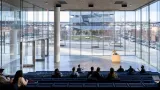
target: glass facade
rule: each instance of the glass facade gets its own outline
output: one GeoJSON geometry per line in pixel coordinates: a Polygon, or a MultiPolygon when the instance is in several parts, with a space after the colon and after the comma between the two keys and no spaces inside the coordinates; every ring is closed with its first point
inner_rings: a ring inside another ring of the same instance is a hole
{"type": "Polygon", "coordinates": [[[115,50],[121,55],[135,55],[135,11],[117,11],[113,12],[109,11],[70,11],[70,25],[69,23],[70,31],[70,35],[68,35],[69,38],[67,39],[70,39],[69,43],[71,44],[70,51],[69,55],[111,55],[111,51],[114,50],[115,50]],[[78,52],[74,54],[74,50],[78,50],[78,52]],[[130,19],[130,15],[132,15],[132,19],[130,19]],[[128,48],[131,47],[133,48],[128,48]]]}
{"type": "MultiPolygon", "coordinates": [[[[61,11],[60,21],[61,21],[60,25],[61,29],[60,34],[60,55],[63,56],[100,56],[111,55],[112,50],[116,50],[120,55],[129,55],[136,56],[141,59],[160,70],[160,1],[158,0],[133,11],[61,11]]],[[[52,56],[54,55],[54,11],[48,11],[48,10],[27,2],[22,0],[20,0],[20,6],[13,6],[9,4],[4,2],[1,0],[0,14],[1,18],[0,19],[1,24],[0,43],[1,43],[0,50],[0,66],[3,67],[8,63],[17,60],[19,60],[20,56],[20,42],[23,42],[23,51],[24,49],[23,56],[24,64],[32,64],[32,46],[33,41],[36,41],[36,59],[41,58],[41,49],[43,49],[42,45],[42,39],[46,40],[45,45],[45,54],[47,54],[47,46],[49,49],[49,55],[52,56]],[[49,43],[47,45],[47,39],[49,39],[49,43]]]]}
{"type": "Polygon", "coordinates": [[[5,65],[9,62],[13,62],[12,61],[17,59],[19,56],[19,51],[18,53],[19,49],[19,43],[16,42],[20,42],[21,37],[20,34],[20,29],[21,31],[20,26],[21,26],[20,21],[20,9],[9,4],[2,2],[2,0],[1,1],[0,5],[1,3],[0,19],[1,28],[0,39],[1,46],[0,47],[0,58],[1,56],[0,60],[1,66],[5,65]]]}
{"type": "Polygon", "coordinates": [[[158,70],[160,70],[160,39],[160,21],[160,1],[158,0],[156,1],[151,3],[145,6],[140,8],[135,11],[136,13],[136,56],[140,58],[145,61],[151,65],[155,67],[157,67],[158,70]]]}

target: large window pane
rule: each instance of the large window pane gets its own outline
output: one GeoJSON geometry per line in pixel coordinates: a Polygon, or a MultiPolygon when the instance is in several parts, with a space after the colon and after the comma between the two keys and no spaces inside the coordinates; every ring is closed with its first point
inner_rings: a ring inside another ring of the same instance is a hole
{"type": "Polygon", "coordinates": [[[128,35],[128,40],[126,40],[126,55],[135,55],[135,43],[136,39],[135,34],[135,11],[127,11],[126,14],[126,27],[125,27],[126,29],[125,33],[129,34],[128,35]]]}
{"type": "Polygon", "coordinates": [[[96,12],[92,11],[92,16],[93,17],[89,18],[89,22],[91,26],[92,31],[91,29],[92,35],[92,45],[91,46],[93,55],[103,55],[103,51],[104,49],[103,44],[104,46],[103,41],[103,12],[96,12]]]}
{"type": "Polygon", "coordinates": [[[156,67],[157,67],[158,57],[157,59],[158,53],[157,55],[158,51],[156,49],[156,44],[158,43],[158,39],[157,35],[158,31],[158,25],[157,27],[158,21],[158,6],[157,8],[158,2],[155,3],[151,4],[150,7],[150,46],[149,44],[150,48],[150,64],[156,67]]]}
{"type": "Polygon", "coordinates": [[[158,28],[158,33],[157,34],[158,42],[156,46],[156,48],[158,51],[158,58],[157,56],[158,60],[158,61],[157,65],[160,73],[160,1],[158,1],[158,7],[157,5],[158,9],[157,8],[158,12],[158,18],[157,16],[158,20],[158,24],[157,22],[158,28]]]}
{"type": "Polygon", "coordinates": [[[114,26],[115,22],[115,12],[113,11],[104,11],[103,18],[103,31],[104,29],[103,34],[104,46],[102,47],[104,47],[103,51],[104,49],[103,53],[104,51],[104,55],[111,55],[111,51],[114,50],[114,36],[115,24],[114,26]]]}
{"type": "Polygon", "coordinates": [[[115,28],[113,40],[112,42],[114,42],[113,45],[114,45],[114,49],[121,55],[125,55],[126,53],[126,42],[129,38],[128,32],[127,34],[126,31],[125,23],[126,25],[125,20],[126,20],[125,17],[125,12],[123,11],[116,11],[115,14],[115,28]]]}
{"type": "Polygon", "coordinates": [[[140,23],[141,19],[141,15],[140,10],[137,10],[136,13],[136,56],[140,58],[141,58],[141,43],[140,45],[141,41],[141,24],[140,23]]]}
{"type": "Polygon", "coordinates": [[[81,12],[77,12],[79,11],[75,12],[70,12],[70,26],[71,24],[70,28],[71,27],[69,32],[70,32],[69,37],[69,41],[70,49],[69,47],[70,51],[70,55],[80,55],[81,53],[81,44],[80,46],[81,42],[81,12]]]}
{"type": "Polygon", "coordinates": [[[150,62],[148,61],[149,59],[149,37],[148,39],[149,35],[148,37],[149,33],[149,19],[148,14],[149,16],[148,10],[148,6],[147,6],[143,8],[142,9],[142,20],[141,18],[142,22],[141,20],[142,25],[141,23],[142,27],[141,29],[142,35],[142,39],[141,43],[142,47],[142,60],[143,58],[146,62],[150,62]]]}

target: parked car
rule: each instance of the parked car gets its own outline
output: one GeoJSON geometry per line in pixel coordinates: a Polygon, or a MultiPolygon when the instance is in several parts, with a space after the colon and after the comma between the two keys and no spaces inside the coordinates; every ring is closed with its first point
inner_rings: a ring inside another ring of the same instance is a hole
{"type": "Polygon", "coordinates": [[[109,44],[112,46],[119,47],[123,47],[123,44],[119,41],[114,41],[116,42],[113,41],[109,44]]]}
{"type": "Polygon", "coordinates": [[[85,39],[90,39],[90,37],[85,37],[85,39]]]}
{"type": "Polygon", "coordinates": [[[127,40],[128,38],[129,40],[128,36],[124,36],[123,38],[127,40]]]}
{"type": "Polygon", "coordinates": [[[150,48],[154,48],[155,50],[156,46],[156,42],[152,41],[150,41],[150,48]]]}
{"type": "Polygon", "coordinates": [[[130,39],[131,42],[135,42],[136,41],[135,38],[130,38],[130,39]]]}
{"type": "Polygon", "coordinates": [[[147,41],[143,40],[141,40],[141,45],[144,45],[144,47],[147,43],[147,41]]]}
{"type": "Polygon", "coordinates": [[[156,49],[154,48],[156,48],[156,44],[150,44],[150,48],[156,49]]]}
{"type": "Polygon", "coordinates": [[[60,40],[60,46],[66,46],[66,44],[64,40],[60,40]]]}
{"type": "Polygon", "coordinates": [[[145,41],[143,45],[145,46],[149,46],[149,42],[147,41],[145,41]]]}

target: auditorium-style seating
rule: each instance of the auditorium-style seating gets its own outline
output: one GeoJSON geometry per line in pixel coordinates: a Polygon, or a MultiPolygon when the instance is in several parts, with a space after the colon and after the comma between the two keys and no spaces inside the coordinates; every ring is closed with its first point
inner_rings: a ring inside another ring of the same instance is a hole
{"type": "MultiPolygon", "coordinates": [[[[118,76],[120,79],[121,80],[113,81],[106,81],[108,80],[100,81],[88,81],[87,77],[86,76],[88,72],[88,71],[85,72],[80,74],[80,77],[76,78],[70,78],[69,76],[71,72],[72,71],[60,71],[63,73],[63,77],[61,78],[51,78],[53,71],[38,71],[34,72],[29,72],[25,74],[24,73],[24,78],[29,80],[29,82],[25,89],[26,90],[43,89],[52,90],[50,89],[57,88],[100,88],[127,88],[146,88],[159,89],[158,84],[154,82],[153,78],[151,77],[155,75],[160,76],[160,74],[157,72],[153,72],[147,71],[147,74],[139,74],[139,72],[133,75],[129,75],[125,72],[120,72],[122,73],[117,72],[118,76]]],[[[110,71],[100,71],[101,75],[105,78],[109,72],[110,71]]],[[[12,77],[14,76],[9,76],[12,77]]]]}

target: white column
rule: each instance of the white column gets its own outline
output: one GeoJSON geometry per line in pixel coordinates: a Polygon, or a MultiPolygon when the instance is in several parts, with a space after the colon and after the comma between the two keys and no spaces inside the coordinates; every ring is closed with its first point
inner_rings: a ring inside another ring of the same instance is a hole
{"type": "Polygon", "coordinates": [[[10,30],[10,59],[16,59],[17,53],[17,30],[10,30]]]}
{"type": "Polygon", "coordinates": [[[54,12],[54,62],[56,63],[60,62],[60,7],[56,7],[55,5],[54,12]]]}

